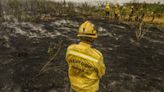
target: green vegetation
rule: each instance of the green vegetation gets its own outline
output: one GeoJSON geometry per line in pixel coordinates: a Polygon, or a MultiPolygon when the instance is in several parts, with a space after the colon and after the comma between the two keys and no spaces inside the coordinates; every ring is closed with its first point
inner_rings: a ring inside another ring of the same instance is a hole
{"type": "Polygon", "coordinates": [[[156,3],[152,4],[146,3],[128,3],[126,4],[125,5],[125,6],[129,6],[133,5],[135,8],[139,8],[143,7],[145,12],[147,11],[152,12],[160,13],[164,14],[164,4],[156,3]]]}

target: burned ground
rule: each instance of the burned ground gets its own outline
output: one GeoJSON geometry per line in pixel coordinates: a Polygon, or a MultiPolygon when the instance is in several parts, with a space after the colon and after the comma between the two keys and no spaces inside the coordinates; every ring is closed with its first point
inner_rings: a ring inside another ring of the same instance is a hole
{"type": "MultiPolygon", "coordinates": [[[[76,34],[78,27],[83,21],[71,20],[66,20],[57,20],[53,22],[31,23],[30,22],[12,23],[5,22],[0,25],[0,88],[0,92],[68,92],[69,88],[69,82],[67,74],[67,65],[65,61],[65,54],[67,46],[73,43],[77,43],[76,34]],[[55,51],[57,51],[59,47],[58,45],[62,40],[61,51],[57,56],[46,69],[45,71],[39,74],[40,70],[46,63],[49,59],[47,52],[50,43],[54,44],[56,48],[55,51]]],[[[94,46],[102,52],[104,56],[104,61],[107,67],[106,74],[101,81],[100,86],[100,92],[163,92],[164,90],[164,51],[164,28],[153,25],[145,25],[148,31],[140,41],[136,41],[135,34],[136,27],[134,25],[126,23],[116,24],[118,23],[111,23],[99,20],[94,20],[92,21],[98,28],[98,32],[99,38],[94,42],[94,46]]]]}

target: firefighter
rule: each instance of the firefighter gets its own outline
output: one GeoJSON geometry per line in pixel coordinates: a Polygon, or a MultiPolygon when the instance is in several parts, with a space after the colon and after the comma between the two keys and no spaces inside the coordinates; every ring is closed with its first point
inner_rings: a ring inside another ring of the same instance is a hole
{"type": "Polygon", "coordinates": [[[107,17],[108,16],[110,15],[110,4],[108,2],[105,7],[105,11],[107,17]]]}
{"type": "Polygon", "coordinates": [[[119,22],[120,16],[120,12],[119,7],[120,9],[119,4],[116,4],[115,8],[114,13],[115,20],[118,20],[119,22]]]}
{"type": "Polygon", "coordinates": [[[94,27],[94,26],[95,25],[88,21],[87,21],[81,25],[79,29],[78,34],[77,36],[80,38],[80,42],[78,44],[74,44],[70,45],[67,49],[66,56],[66,60],[68,64],[68,72],[71,88],[70,92],[95,92],[99,90],[99,84],[100,80],[105,73],[105,65],[103,61],[103,56],[101,52],[92,47],[92,45],[91,45],[93,42],[97,37],[97,33],[94,27]]]}
{"type": "Polygon", "coordinates": [[[138,21],[141,22],[142,22],[145,16],[144,9],[144,7],[142,5],[141,8],[139,10],[139,17],[138,21]]]}
{"type": "Polygon", "coordinates": [[[155,12],[153,11],[152,10],[151,15],[152,17],[151,22],[154,22],[155,16],[155,12]]]}
{"type": "Polygon", "coordinates": [[[121,13],[120,11],[121,17],[120,15],[121,19],[125,20],[126,16],[126,6],[123,6],[121,9],[121,13]]]}
{"type": "Polygon", "coordinates": [[[131,6],[130,8],[129,21],[132,21],[132,18],[134,14],[134,6],[131,6]]]}

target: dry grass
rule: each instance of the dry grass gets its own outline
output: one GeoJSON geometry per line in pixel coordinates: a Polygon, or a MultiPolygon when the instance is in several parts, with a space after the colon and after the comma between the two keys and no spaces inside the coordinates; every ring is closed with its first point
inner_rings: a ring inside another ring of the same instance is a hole
{"type": "MultiPolygon", "coordinates": [[[[81,5],[77,5],[73,3],[69,2],[56,2],[41,0],[8,0],[8,3],[6,0],[6,3],[0,2],[0,8],[1,6],[0,13],[0,21],[4,21],[13,20],[13,18],[17,19],[19,21],[33,21],[37,22],[42,21],[51,21],[55,20],[55,17],[67,17],[71,18],[76,17],[87,19],[89,18],[100,19],[106,19],[105,17],[105,13],[101,4],[98,6],[91,6],[87,3],[82,3],[81,5]],[[9,15],[13,16],[12,18],[8,19],[7,19],[3,17],[7,15],[9,15]],[[5,15],[4,13],[5,11],[5,15]]],[[[164,24],[164,15],[161,16],[163,17],[156,17],[153,23],[156,24],[164,24]]],[[[148,15],[144,18],[144,21],[148,23],[152,23],[151,20],[152,19],[151,16],[147,16],[150,14],[146,14],[148,15]]],[[[123,21],[127,21],[128,19],[128,13],[127,13],[120,19],[123,21]]],[[[112,12],[112,18],[114,15],[112,10],[112,12]]]]}
{"type": "Polygon", "coordinates": [[[152,17],[150,16],[145,16],[144,21],[144,22],[148,23],[157,24],[164,25],[164,15],[163,15],[159,17],[155,17],[154,21],[152,22],[151,23],[152,17]]]}

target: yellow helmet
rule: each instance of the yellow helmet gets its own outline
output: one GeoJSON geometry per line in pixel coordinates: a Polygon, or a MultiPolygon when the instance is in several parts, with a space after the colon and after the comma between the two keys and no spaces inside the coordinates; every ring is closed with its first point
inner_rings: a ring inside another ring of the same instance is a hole
{"type": "Polygon", "coordinates": [[[108,2],[105,7],[107,9],[111,8],[110,7],[110,4],[108,2]]]}
{"type": "Polygon", "coordinates": [[[106,6],[110,6],[109,2],[108,4],[107,2],[106,6]]]}
{"type": "Polygon", "coordinates": [[[90,23],[92,22],[87,21],[85,22],[79,27],[79,31],[77,36],[80,37],[84,37],[97,38],[97,33],[95,29],[94,24],[90,23]]]}

